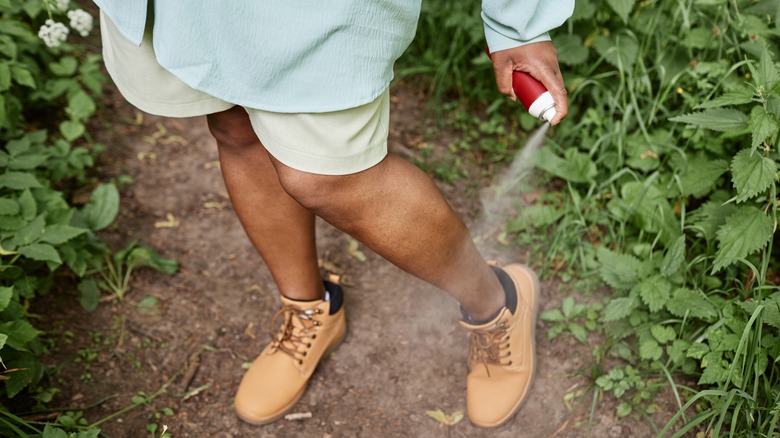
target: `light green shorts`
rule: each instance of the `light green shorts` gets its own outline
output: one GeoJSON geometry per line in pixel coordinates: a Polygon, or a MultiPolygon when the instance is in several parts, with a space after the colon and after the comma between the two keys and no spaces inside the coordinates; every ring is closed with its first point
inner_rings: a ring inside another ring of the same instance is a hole
{"type": "MultiPolygon", "coordinates": [[[[311,173],[333,175],[351,174],[370,168],[387,156],[387,141],[389,122],[389,91],[386,91],[372,102],[355,108],[323,113],[278,113],[245,107],[257,137],[272,156],[289,167],[311,173]]],[[[121,93],[129,102],[144,112],[169,117],[187,117],[204,115],[227,110],[235,105],[192,88],[159,65],[152,46],[151,26],[147,25],[147,29],[140,47],[127,40],[118,30],[108,17],[101,13],[100,18],[104,60],[107,70],[121,93]]]]}

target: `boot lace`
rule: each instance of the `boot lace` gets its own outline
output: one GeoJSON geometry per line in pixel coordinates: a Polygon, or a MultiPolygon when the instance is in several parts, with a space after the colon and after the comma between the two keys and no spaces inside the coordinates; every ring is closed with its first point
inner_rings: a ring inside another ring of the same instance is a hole
{"type": "Polygon", "coordinates": [[[470,333],[470,342],[469,363],[473,365],[481,363],[485,367],[488,377],[490,376],[489,364],[507,366],[512,364],[511,359],[508,359],[511,353],[508,349],[510,346],[508,330],[508,325],[506,321],[502,321],[491,327],[486,329],[473,329],[470,333]]]}
{"type": "Polygon", "coordinates": [[[311,309],[306,309],[293,305],[284,305],[280,310],[276,312],[271,321],[270,334],[272,338],[271,351],[280,351],[292,357],[298,364],[302,364],[308,350],[312,345],[311,341],[316,339],[315,327],[321,326],[322,322],[313,318],[314,315],[322,314],[323,310],[319,308],[311,309]],[[279,319],[281,319],[281,325],[277,326],[279,319]]]}

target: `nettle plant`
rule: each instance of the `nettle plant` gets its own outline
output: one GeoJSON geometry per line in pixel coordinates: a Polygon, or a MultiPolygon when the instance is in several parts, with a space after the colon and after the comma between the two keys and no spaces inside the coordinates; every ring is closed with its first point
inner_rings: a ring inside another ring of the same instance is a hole
{"type": "MultiPolygon", "coordinates": [[[[672,2],[620,0],[579,0],[572,19],[554,36],[570,93],[571,112],[568,121],[554,128],[548,146],[536,156],[536,164],[566,196],[547,195],[511,224],[515,231],[541,230],[545,264],[555,270],[573,270],[586,277],[593,273],[613,290],[599,316],[605,345],[594,350],[598,364],[593,374],[596,389],[611,392],[624,401],[618,414],[654,411],[653,396],[663,385],[646,385],[666,381],[679,403],[679,414],[663,429],[682,435],[698,426],[717,433],[774,433],[780,413],[780,373],[776,363],[780,358],[780,274],[778,249],[773,245],[778,215],[778,139],[780,112],[780,75],[777,63],[780,9],[777,1],[708,0],[672,2]],[[644,379],[624,378],[628,363],[644,379]],[[616,365],[607,357],[618,357],[626,362],[616,365]]],[[[553,311],[543,315],[556,328],[562,318],[553,311]]]]}

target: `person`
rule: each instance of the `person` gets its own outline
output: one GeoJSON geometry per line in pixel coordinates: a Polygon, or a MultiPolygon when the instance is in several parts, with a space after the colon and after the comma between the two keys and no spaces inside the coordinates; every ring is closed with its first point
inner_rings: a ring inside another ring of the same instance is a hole
{"type": "MultiPolygon", "coordinates": [[[[467,229],[428,176],[412,164],[387,152],[390,84],[394,63],[413,39],[422,0],[356,0],[287,2],[226,0],[218,3],[196,1],[94,0],[100,8],[104,59],[108,71],[123,96],[140,110],[173,118],[204,115],[217,145],[224,180],[235,211],[248,236],[266,264],[281,295],[282,307],[273,318],[281,322],[273,337],[243,377],[234,399],[237,416],[250,423],[265,424],[284,416],[300,399],[317,364],[346,334],[344,295],[340,285],[321,280],[315,244],[315,215],[347,233],[399,267],[450,294],[461,305],[462,323],[471,336],[467,382],[467,412],[474,425],[494,428],[512,418],[528,394],[535,368],[534,330],[540,287],[534,271],[520,263],[501,267],[489,265],[476,248],[467,229]]],[[[567,113],[567,95],[548,31],[562,24],[572,13],[574,0],[484,0],[482,13],[498,90],[514,100],[510,77],[515,69],[529,72],[550,90],[558,112],[551,124],[557,124],[567,113]]]]}

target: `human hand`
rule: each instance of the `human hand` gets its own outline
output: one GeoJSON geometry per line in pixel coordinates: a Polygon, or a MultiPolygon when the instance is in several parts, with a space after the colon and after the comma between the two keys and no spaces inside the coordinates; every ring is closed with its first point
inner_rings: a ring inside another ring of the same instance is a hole
{"type": "Polygon", "coordinates": [[[500,92],[513,100],[517,99],[512,86],[512,71],[525,71],[538,80],[548,89],[554,100],[556,115],[551,122],[552,126],[558,124],[566,115],[568,111],[568,101],[567,94],[557,60],[557,51],[552,43],[547,40],[509,49],[493,52],[490,56],[493,64],[497,86],[500,92]]]}

